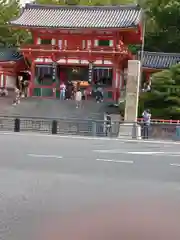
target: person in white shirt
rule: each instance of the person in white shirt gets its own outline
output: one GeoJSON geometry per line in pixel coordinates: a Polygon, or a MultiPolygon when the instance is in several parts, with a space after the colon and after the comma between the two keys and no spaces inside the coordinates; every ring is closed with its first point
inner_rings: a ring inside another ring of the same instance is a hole
{"type": "Polygon", "coordinates": [[[60,88],[60,100],[64,100],[65,99],[66,85],[63,83],[61,83],[60,88]]]}
{"type": "Polygon", "coordinates": [[[15,98],[13,102],[13,106],[14,105],[20,104],[21,93],[19,89],[15,87],[15,98]]]}
{"type": "Polygon", "coordinates": [[[81,107],[82,95],[81,91],[79,90],[81,89],[78,89],[75,95],[76,104],[76,108],[77,108],[81,107]]]}

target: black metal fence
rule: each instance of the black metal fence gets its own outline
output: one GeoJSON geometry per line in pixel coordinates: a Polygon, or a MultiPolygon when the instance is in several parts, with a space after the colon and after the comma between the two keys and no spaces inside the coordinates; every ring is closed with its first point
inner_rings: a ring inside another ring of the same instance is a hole
{"type": "MultiPolygon", "coordinates": [[[[106,121],[90,120],[68,119],[56,119],[44,118],[45,119],[38,118],[17,117],[17,116],[12,117],[4,116],[0,116],[0,131],[29,132],[36,132],[49,134],[70,135],[89,136],[106,137],[104,136],[113,137],[119,137],[117,136],[123,137],[127,136],[127,131],[121,132],[121,126],[125,127],[123,122],[113,121],[111,128],[107,129],[106,121]]],[[[153,139],[167,139],[176,140],[177,127],[180,127],[180,124],[168,123],[153,123],[149,126],[148,133],[148,138],[153,139]]],[[[141,135],[143,136],[144,127],[142,122],[137,123],[141,126],[141,135]]]]}
{"type": "Polygon", "coordinates": [[[13,117],[0,117],[0,131],[4,131],[25,132],[37,132],[49,134],[73,135],[88,136],[97,136],[102,137],[107,136],[112,137],[116,137],[118,136],[119,128],[119,122],[115,122],[112,124],[112,128],[108,131],[107,132],[106,123],[103,121],[88,120],[70,119],[43,119],[39,118],[13,117]]]}

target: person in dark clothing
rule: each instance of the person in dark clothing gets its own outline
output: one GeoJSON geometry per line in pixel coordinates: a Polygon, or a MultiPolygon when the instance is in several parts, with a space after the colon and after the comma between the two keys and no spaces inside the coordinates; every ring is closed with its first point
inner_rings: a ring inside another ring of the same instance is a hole
{"type": "Polygon", "coordinates": [[[74,87],[72,82],[70,81],[68,81],[67,84],[65,96],[65,99],[68,100],[73,98],[73,91],[74,87]]]}
{"type": "Polygon", "coordinates": [[[0,89],[0,95],[1,97],[5,97],[8,96],[8,90],[4,87],[0,89]]]}
{"type": "Polygon", "coordinates": [[[103,101],[103,91],[101,87],[99,86],[98,85],[96,92],[96,102],[98,103],[103,101]]]}

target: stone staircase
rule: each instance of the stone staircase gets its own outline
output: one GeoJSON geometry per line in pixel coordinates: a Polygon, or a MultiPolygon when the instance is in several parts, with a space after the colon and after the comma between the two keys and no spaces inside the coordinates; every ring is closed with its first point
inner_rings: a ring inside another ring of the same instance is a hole
{"type": "Polygon", "coordinates": [[[16,106],[10,105],[9,105],[2,109],[1,114],[1,115],[10,116],[29,117],[44,118],[75,119],[79,119],[83,120],[88,119],[99,120],[103,119],[104,113],[106,111],[107,103],[97,103],[93,100],[83,101],[82,108],[76,109],[75,101],[71,100],[65,101],[56,100],[52,99],[40,99],[31,98],[27,99],[23,99],[20,104],[16,106]]]}
{"type": "Polygon", "coordinates": [[[16,106],[12,106],[12,99],[7,101],[9,102],[5,105],[2,101],[0,105],[4,106],[0,110],[0,130],[6,131],[7,130],[14,131],[14,118],[18,116],[21,120],[21,131],[38,132],[42,132],[51,133],[52,127],[52,120],[57,120],[58,126],[58,134],[64,134],[88,136],[98,136],[100,137],[105,136],[104,122],[100,120],[104,120],[104,113],[108,111],[111,115],[117,109],[109,108],[109,103],[97,103],[93,100],[82,101],[82,107],[78,109],[76,107],[75,101],[71,100],[66,101],[62,101],[53,99],[44,99],[31,98],[27,99],[22,99],[20,104],[16,106]]]}

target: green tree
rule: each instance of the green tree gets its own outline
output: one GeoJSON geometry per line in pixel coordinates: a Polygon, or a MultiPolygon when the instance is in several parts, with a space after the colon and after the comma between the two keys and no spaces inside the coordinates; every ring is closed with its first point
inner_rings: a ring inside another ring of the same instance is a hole
{"type": "Polygon", "coordinates": [[[144,5],[146,13],[146,26],[145,45],[145,49],[151,51],[176,52],[179,52],[180,46],[180,1],[178,0],[169,0],[171,1],[165,0],[149,0],[144,5]]]}
{"type": "Polygon", "coordinates": [[[0,2],[0,10],[1,8],[0,15],[0,42],[1,46],[7,46],[5,47],[11,46],[15,46],[20,45],[21,42],[25,42],[31,39],[30,35],[26,32],[22,30],[16,30],[8,26],[8,22],[13,18],[17,17],[18,16],[20,11],[20,7],[19,0],[8,1],[4,0],[0,2]]]}
{"type": "Polygon", "coordinates": [[[174,119],[179,119],[180,117],[180,64],[173,66],[168,70],[165,70],[152,75],[152,88],[151,92],[146,93],[142,93],[140,96],[139,107],[139,113],[143,113],[142,112],[143,109],[147,108],[151,109],[152,114],[153,118],[174,119]]]}

